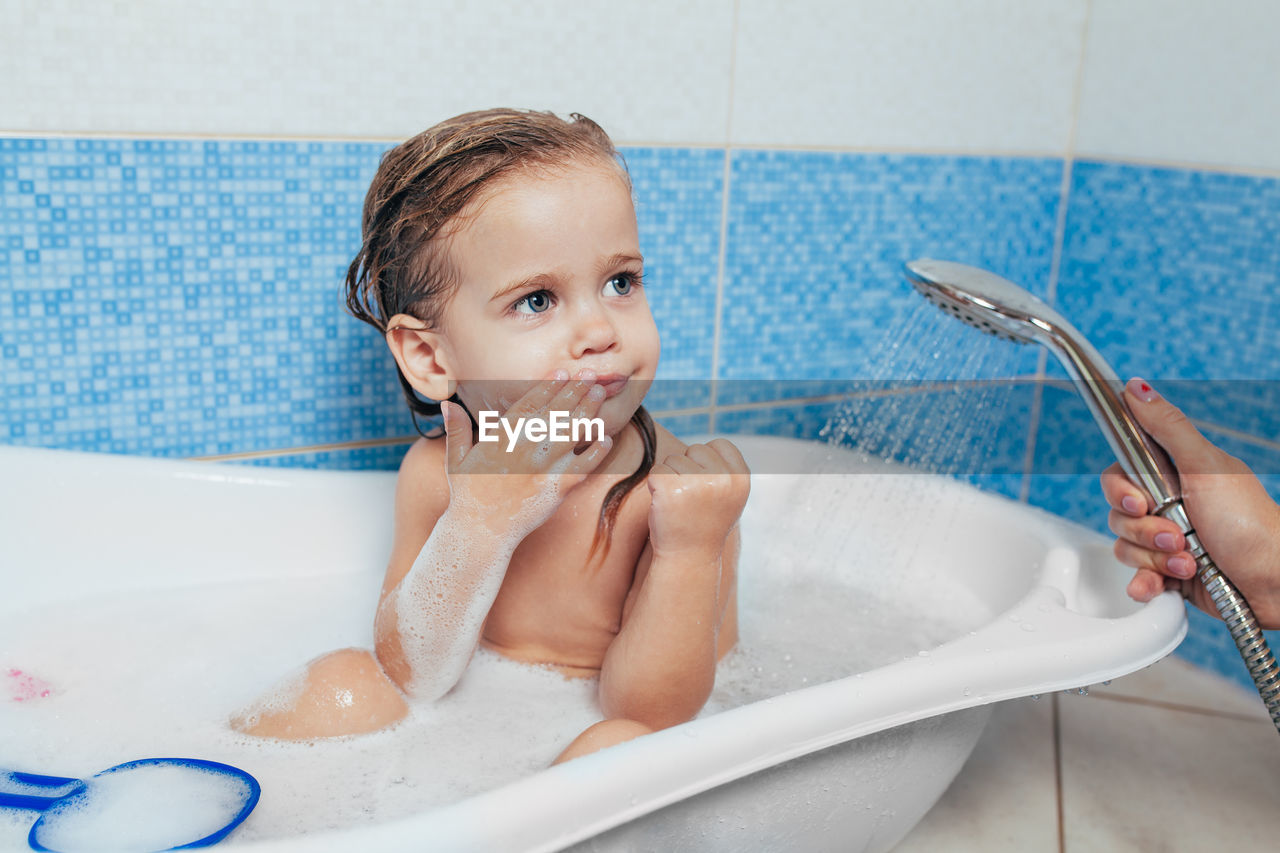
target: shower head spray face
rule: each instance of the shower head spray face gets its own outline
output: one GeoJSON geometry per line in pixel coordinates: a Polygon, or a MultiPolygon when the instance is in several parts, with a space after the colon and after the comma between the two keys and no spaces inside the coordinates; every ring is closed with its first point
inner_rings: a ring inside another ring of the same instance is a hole
{"type": "Polygon", "coordinates": [[[953,262],[922,259],[906,263],[905,270],[908,280],[927,300],[973,327],[1002,339],[1019,343],[1050,343],[1056,329],[1071,328],[1064,318],[1042,301],[1012,282],[981,269],[953,262]]]}

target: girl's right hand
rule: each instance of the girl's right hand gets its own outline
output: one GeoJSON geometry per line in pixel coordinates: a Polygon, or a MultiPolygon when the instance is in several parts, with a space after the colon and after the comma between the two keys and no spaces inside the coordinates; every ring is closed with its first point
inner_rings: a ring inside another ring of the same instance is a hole
{"type": "MultiPolygon", "coordinates": [[[[1268,628],[1280,627],[1280,509],[1247,465],[1209,442],[1183,414],[1140,379],[1131,379],[1125,390],[1126,402],[1141,425],[1168,452],[1179,472],[1185,509],[1197,535],[1214,562],[1248,600],[1261,625],[1268,628]]],[[[1202,584],[1193,577],[1194,565],[1181,530],[1170,520],[1147,514],[1152,508],[1148,497],[1113,464],[1101,476],[1103,491],[1111,508],[1109,527],[1119,537],[1114,550],[1119,561],[1138,570],[1127,588],[1131,597],[1146,602],[1166,588],[1178,589],[1206,613],[1219,615],[1202,584]]]]}
{"type": "MultiPolygon", "coordinates": [[[[508,436],[500,427],[498,442],[473,442],[471,420],[460,406],[446,402],[440,404],[445,424],[447,475],[450,492],[449,513],[463,514],[484,525],[496,536],[518,535],[521,539],[546,521],[554,513],[567,493],[600,465],[613,445],[608,435],[577,452],[572,441],[530,441],[522,434],[509,450],[508,436]]],[[[550,422],[550,412],[568,412],[570,419],[595,417],[605,399],[605,389],[595,383],[595,373],[583,370],[572,381],[563,369],[550,378],[534,386],[502,415],[514,426],[520,418],[539,418],[550,422]]]]}

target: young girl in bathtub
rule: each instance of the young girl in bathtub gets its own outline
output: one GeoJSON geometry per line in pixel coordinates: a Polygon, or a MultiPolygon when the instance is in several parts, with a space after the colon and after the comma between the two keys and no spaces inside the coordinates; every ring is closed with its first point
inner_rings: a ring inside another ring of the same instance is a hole
{"type": "Polygon", "coordinates": [[[736,642],[737,523],[750,487],[743,456],[725,439],[688,447],[652,421],[641,405],[658,365],[659,340],[642,285],[642,265],[630,180],[609,137],[594,122],[575,114],[569,122],[547,113],[498,110],[465,114],[437,125],[386,153],[365,199],[362,247],[348,272],[348,306],[385,336],[414,416],[443,414],[444,437],[417,440],[400,465],[395,502],[395,539],[375,619],[375,650],[338,650],[310,662],[303,682],[280,700],[263,702],[232,723],[249,734],[290,740],[371,732],[401,720],[411,703],[437,700],[459,680],[477,644],[517,660],[553,667],[568,676],[597,678],[602,720],[579,735],[556,760],[563,760],[693,718],[711,693],[717,663],[736,642]],[[506,430],[520,419],[553,421],[552,413],[604,421],[593,441],[534,440],[526,430],[513,442],[506,430]],[[482,441],[477,425],[483,412],[505,417],[496,441],[482,441]]]}

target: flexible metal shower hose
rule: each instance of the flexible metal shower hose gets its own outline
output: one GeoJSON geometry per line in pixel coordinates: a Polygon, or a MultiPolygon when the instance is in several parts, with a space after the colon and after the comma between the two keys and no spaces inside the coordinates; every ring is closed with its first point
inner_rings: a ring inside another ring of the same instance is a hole
{"type": "Polygon", "coordinates": [[[1226,576],[1221,573],[1192,531],[1186,534],[1188,549],[1196,561],[1198,576],[1226,625],[1246,665],[1276,729],[1280,733],[1280,670],[1251,608],[1244,597],[1226,576]]]}

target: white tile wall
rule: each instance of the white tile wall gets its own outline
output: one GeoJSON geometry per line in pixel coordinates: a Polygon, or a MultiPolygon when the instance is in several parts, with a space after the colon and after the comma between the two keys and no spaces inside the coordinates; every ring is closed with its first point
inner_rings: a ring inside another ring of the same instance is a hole
{"type": "Polygon", "coordinates": [[[118,0],[4,0],[0,18],[0,131],[401,138],[464,109],[508,105],[583,112],[603,124],[621,142],[723,143],[726,139],[733,0],[688,4],[678,0],[650,0],[591,4],[566,0],[532,3],[509,0],[354,2],[316,0],[264,3],[253,0],[118,0]]]}
{"type": "Polygon", "coordinates": [[[1276,97],[1280,81],[1280,5],[1271,0],[1223,0],[1219,2],[1171,2],[1160,0],[1093,0],[1081,93],[1077,149],[1081,156],[1151,159],[1194,164],[1270,170],[1280,169],[1280,98],[1276,97]]]}
{"type": "Polygon", "coordinates": [[[600,121],[621,142],[1067,155],[1075,154],[1273,171],[1280,168],[1280,101],[1273,93],[1280,80],[1280,5],[1268,0],[1169,3],[1164,0],[895,0],[621,0],[591,4],[569,0],[369,0],[183,0],[3,0],[0,17],[0,131],[400,139],[447,115],[482,106],[515,105],[584,112],[600,121]]]}
{"type": "Polygon", "coordinates": [[[832,0],[798,3],[781,0],[740,0],[732,124],[733,142],[757,145],[839,146],[860,148],[1064,154],[1070,137],[1072,93],[1079,64],[1086,0],[1048,0],[1029,4],[1020,0],[897,0],[832,0]]]}

